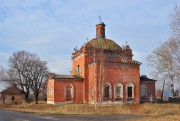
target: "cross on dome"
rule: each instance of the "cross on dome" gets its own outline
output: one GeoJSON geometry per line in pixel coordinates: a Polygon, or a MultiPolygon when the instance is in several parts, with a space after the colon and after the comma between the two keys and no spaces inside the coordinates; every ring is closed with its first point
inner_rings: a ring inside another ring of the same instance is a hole
{"type": "Polygon", "coordinates": [[[126,46],[128,44],[127,40],[126,42],[126,46]]]}
{"type": "Polygon", "coordinates": [[[99,18],[99,22],[102,22],[101,19],[100,15],[99,18]]]}

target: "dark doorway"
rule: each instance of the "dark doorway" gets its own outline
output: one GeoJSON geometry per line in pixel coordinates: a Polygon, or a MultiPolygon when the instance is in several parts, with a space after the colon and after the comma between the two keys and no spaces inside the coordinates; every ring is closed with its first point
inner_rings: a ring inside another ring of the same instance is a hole
{"type": "Polygon", "coordinates": [[[105,92],[104,98],[105,97],[109,97],[109,86],[106,85],[105,88],[104,92],[105,92]]]}
{"type": "Polygon", "coordinates": [[[14,101],[14,96],[12,96],[12,101],[14,101]]]}
{"type": "Polygon", "coordinates": [[[132,87],[128,87],[128,97],[132,97],[132,87]]]}

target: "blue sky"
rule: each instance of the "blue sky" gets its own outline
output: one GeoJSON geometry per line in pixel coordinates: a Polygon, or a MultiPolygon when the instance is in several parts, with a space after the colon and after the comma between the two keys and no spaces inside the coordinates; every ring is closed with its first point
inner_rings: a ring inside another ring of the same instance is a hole
{"type": "Polygon", "coordinates": [[[170,35],[169,21],[170,14],[176,2],[180,4],[180,0],[0,0],[0,66],[7,67],[7,60],[12,53],[20,50],[24,50],[38,54],[41,59],[46,60],[50,71],[61,74],[68,74],[71,69],[71,55],[74,47],[81,47],[83,43],[87,42],[87,38],[91,39],[95,37],[95,26],[98,22],[98,16],[101,16],[102,20],[106,25],[106,37],[113,40],[121,46],[127,41],[130,45],[133,51],[134,56],[133,58],[143,63],[141,66],[141,73],[150,76],[150,69],[147,65],[146,60],[146,56],[151,53],[163,41],[167,40],[170,35]]]}

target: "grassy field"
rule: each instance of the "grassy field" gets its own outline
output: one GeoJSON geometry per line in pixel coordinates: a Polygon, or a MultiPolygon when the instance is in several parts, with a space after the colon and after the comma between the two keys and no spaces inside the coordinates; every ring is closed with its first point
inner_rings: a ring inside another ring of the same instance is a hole
{"type": "Polygon", "coordinates": [[[0,106],[1,109],[7,109],[17,111],[26,112],[30,112],[44,114],[133,114],[144,115],[148,116],[142,119],[138,119],[128,120],[131,121],[141,121],[145,120],[150,121],[178,121],[180,118],[180,104],[136,104],[116,105],[98,105],[95,107],[94,105],[88,104],[73,104],[57,105],[53,105],[47,104],[44,102],[42,102],[38,104],[29,103],[31,104],[12,105],[0,106]]]}

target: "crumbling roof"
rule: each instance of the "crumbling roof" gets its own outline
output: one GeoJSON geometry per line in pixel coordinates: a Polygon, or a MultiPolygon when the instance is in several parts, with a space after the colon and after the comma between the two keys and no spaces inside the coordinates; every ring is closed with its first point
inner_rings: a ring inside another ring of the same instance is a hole
{"type": "Polygon", "coordinates": [[[156,80],[148,78],[146,75],[142,75],[140,78],[140,81],[156,81],[156,80]]]}
{"type": "Polygon", "coordinates": [[[22,95],[21,90],[15,86],[12,86],[2,91],[1,94],[8,95],[22,95]]]}
{"type": "Polygon", "coordinates": [[[132,59],[132,63],[140,65],[143,63],[133,60],[132,59]]]}
{"type": "Polygon", "coordinates": [[[104,38],[95,38],[91,40],[86,44],[86,48],[87,47],[95,48],[94,47],[97,49],[112,50],[122,50],[122,48],[116,43],[112,40],[104,38]]]}
{"type": "Polygon", "coordinates": [[[81,80],[84,79],[80,76],[72,75],[63,75],[52,73],[49,74],[52,79],[73,79],[78,80],[76,79],[81,80]]]}

